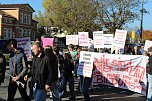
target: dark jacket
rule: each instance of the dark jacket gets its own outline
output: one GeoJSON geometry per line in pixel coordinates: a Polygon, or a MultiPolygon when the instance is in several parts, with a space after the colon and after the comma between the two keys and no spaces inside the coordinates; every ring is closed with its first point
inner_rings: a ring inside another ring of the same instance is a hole
{"type": "Polygon", "coordinates": [[[50,61],[52,69],[51,70],[53,74],[53,78],[52,76],[53,81],[57,81],[58,79],[59,68],[58,67],[58,57],[54,54],[53,54],[50,59],[50,61]]]}
{"type": "Polygon", "coordinates": [[[148,73],[152,75],[152,56],[149,56],[149,61],[147,65],[149,66],[147,66],[148,68],[148,73]]]}
{"type": "Polygon", "coordinates": [[[51,86],[51,83],[55,81],[57,79],[53,76],[54,74],[53,73],[54,69],[53,71],[53,66],[51,66],[50,59],[43,53],[45,52],[43,52],[40,57],[38,57],[34,56],[33,59],[32,63],[31,70],[28,74],[28,76],[32,76],[32,79],[33,83],[37,83],[38,84],[37,87],[39,89],[45,89],[45,86],[46,84],[51,86]]]}
{"type": "Polygon", "coordinates": [[[0,54],[0,83],[3,82],[4,82],[5,75],[6,65],[6,60],[4,56],[5,55],[0,54]]]}
{"type": "Polygon", "coordinates": [[[64,77],[69,77],[73,76],[72,71],[74,71],[74,63],[73,63],[69,60],[65,59],[64,62],[64,75],[63,73],[64,77]]]}

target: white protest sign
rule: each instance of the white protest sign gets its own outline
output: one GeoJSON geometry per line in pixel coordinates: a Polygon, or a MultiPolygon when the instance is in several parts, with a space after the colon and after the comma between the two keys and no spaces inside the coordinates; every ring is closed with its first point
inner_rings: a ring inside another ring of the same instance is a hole
{"type": "Polygon", "coordinates": [[[124,48],[125,43],[126,39],[127,31],[124,30],[120,30],[116,29],[114,41],[114,43],[113,43],[115,47],[124,48]]]}
{"type": "Polygon", "coordinates": [[[126,89],[146,95],[147,83],[146,70],[146,66],[148,59],[148,57],[147,56],[139,55],[124,55],[108,54],[98,53],[94,53],[94,64],[97,70],[93,72],[93,76],[92,83],[93,85],[102,84],[108,85],[121,88],[126,89]]]}
{"type": "Polygon", "coordinates": [[[78,64],[77,74],[80,75],[87,77],[91,77],[92,73],[93,66],[94,54],[92,52],[82,51],[80,53],[79,66],[78,64]]]}
{"type": "Polygon", "coordinates": [[[23,48],[24,50],[25,56],[26,54],[28,61],[29,59],[29,58],[31,55],[31,41],[30,37],[26,37],[22,38],[15,38],[17,41],[18,48],[23,48]]]}
{"type": "Polygon", "coordinates": [[[88,32],[78,32],[79,36],[79,46],[88,46],[89,42],[88,36],[88,32]]]}
{"type": "Polygon", "coordinates": [[[104,43],[104,48],[112,48],[113,42],[113,34],[104,34],[104,39],[103,37],[104,43]]]}
{"type": "Polygon", "coordinates": [[[74,45],[78,45],[78,35],[66,35],[66,45],[73,44],[74,45]]]}
{"type": "Polygon", "coordinates": [[[146,40],[145,43],[144,50],[147,51],[148,49],[148,48],[152,46],[152,41],[148,40],[146,40]]]}
{"type": "Polygon", "coordinates": [[[95,31],[97,32],[93,32],[93,36],[94,44],[94,48],[104,48],[103,34],[103,31],[95,31]]]}

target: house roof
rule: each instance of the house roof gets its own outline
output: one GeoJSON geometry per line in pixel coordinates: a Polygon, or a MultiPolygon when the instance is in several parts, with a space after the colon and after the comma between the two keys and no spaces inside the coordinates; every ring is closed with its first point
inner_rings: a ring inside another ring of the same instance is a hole
{"type": "Polygon", "coordinates": [[[5,16],[3,17],[8,17],[12,18],[16,19],[15,18],[7,13],[0,10],[0,15],[5,16]]]}
{"type": "Polygon", "coordinates": [[[0,9],[3,9],[8,8],[6,9],[11,8],[20,8],[27,5],[28,6],[32,9],[33,13],[34,12],[36,11],[27,3],[28,4],[0,4],[0,9]]]}

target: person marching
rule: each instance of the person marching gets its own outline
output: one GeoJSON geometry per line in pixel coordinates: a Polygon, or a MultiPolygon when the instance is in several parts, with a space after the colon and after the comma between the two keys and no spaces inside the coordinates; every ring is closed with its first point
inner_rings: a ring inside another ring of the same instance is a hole
{"type": "Polygon", "coordinates": [[[10,77],[8,88],[8,96],[7,101],[14,101],[14,97],[16,93],[17,87],[19,91],[23,100],[26,101],[30,101],[30,99],[27,94],[26,90],[26,86],[27,82],[25,80],[24,82],[24,77],[26,73],[28,70],[26,60],[27,60],[23,50],[20,48],[21,49],[17,48],[17,41],[15,39],[12,39],[8,40],[8,43],[7,48],[11,51],[9,63],[10,77]]]}
{"type": "Polygon", "coordinates": [[[63,81],[62,85],[62,89],[61,87],[60,92],[65,92],[66,88],[67,81],[68,82],[69,82],[70,96],[69,100],[75,100],[75,96],[74,85],[74,78],[73,73],[74,69],[74,65],[71,55],[69,53],[65,53],[64,56],[64,69],[63,78],[62,83],[63,81]]]}
{"type": "Polygon", "coordinates": [[[6,59],[4,55],[3,54],[2,50],[0,48],[0,86],[2,82],[4,82],[5,75],[6,67],[6,59]]]}
{"type": "Polygon", "coordinates": [[[32,77],[32,81],[34,85],[33,87],[34,95],[34,100],[37,101],[46,101],[46,91],[50,91],[51,87],[51,85],[55,80],[56,82],[56,77],[55,79],[52,69],[54,68],[51,65],[50,60],[45,54],[43,50],[42,46],[40,42],[35,42],[32,47],[32,51],[34,54],[34,55],[31,68],[30,70],[24,78],[24,80],[28,81],[28,78],[32,77]]]}
{"type": "Polygon", "coordinates": [[[152,47],[148,48],[149,57],[148,55],[149,58],[148,65],[147,68],[148,66],[147,70],[148,68],[148,81],[147,79],[148,83],[148,86],[147,99],[146,101],[152,101],[152,47]]]}
{"type": "Polygon", "coordinates": [[[47,55],[50,61],[52,68],[51,72],[52,71],[53,71],[54,81],[53,83],[52,81],[51,87],[51,91],[50,92],[52,95],[53,101],[60,101],[59,90],[58,75],[59,71],[58,64],[58,59],[56,55],[55,55],[51,46],[47,45],[48,46],[45,46],[44,50],[46,55],[47,55]]]}

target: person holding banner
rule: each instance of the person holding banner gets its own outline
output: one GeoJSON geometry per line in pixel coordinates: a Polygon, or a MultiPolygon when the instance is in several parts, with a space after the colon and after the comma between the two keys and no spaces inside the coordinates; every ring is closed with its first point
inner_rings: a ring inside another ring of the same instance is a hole
{"type": "Polygon", "coordinates": [[[146,101],[152,101],[152,47],[151,47],[149,48],[148,49],[149,56],[148,67],[148,86],[147,99],[146,101]]]}
{"type": "Polygon", "coordinates": [[[9,71],[10,78],[8,88],[8,96],[7,101],[14,101],[14,97],[17,89],[17,87],[24,101],[31,101],[28,95],[27,96],[26,87],[25,85],[24,87],[20,85],[19,84],[18,82],[22,83],[24,85],[28,84],[26,83],[28,82],[24,81],[24,77],[28,70],[27,63],[27,61],[25,60],[27,60],[23,50],[22,50],[18,48],[17,47],[17,40],[13,39],[9,39],[11,40],[8,40],[8,43],[7,48],[11,51],[9,64],[9,68],[10,72],[9,71]]]}

